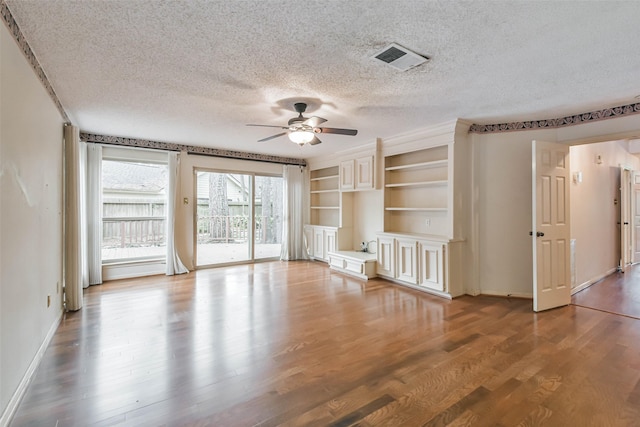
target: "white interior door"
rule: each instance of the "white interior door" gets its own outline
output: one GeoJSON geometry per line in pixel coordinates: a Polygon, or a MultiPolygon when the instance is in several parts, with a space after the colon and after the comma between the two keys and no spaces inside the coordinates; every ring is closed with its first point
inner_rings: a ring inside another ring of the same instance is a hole
{"type": "Polygon", "coordinates": [[[631,179],[632,171],[621,166],[620,171],[620,250],[620,271],[625,272],[627,266],[632,262],[631,233],[631,205],[630,201],[631,197],[631,179]]]}
{"type": "Polygon", "coordinates": [[[636,171],[632,171],[632,199],[631,203],[633,207],[632,212],[633,221],[632,234],[632,249],[633,253],[632,262],[636,263],[640,262],[640,173],[636,171]]]}
{"type": "Polygon", "coordinates": [[[570,247],[569,182],[570,175],[569,156],[569,146],[561,144],[538,141],[532,141],[532,234],[534,309],[537,312],[569,304],[571,299],[570,247]]]}

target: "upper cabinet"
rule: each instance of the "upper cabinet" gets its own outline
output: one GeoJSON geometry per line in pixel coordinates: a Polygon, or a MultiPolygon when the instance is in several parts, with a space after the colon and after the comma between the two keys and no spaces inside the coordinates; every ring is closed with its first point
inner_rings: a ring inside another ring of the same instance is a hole
{"type": "Polygon", "coordinates": [[[366,156],[347,160],[340,161],[340,191],[352,191],[371,190],[375,189],[375,155],[366,156]]]}
{"type": "Polygon", "coordinates": [[[354,166],[354,160],[346,160],[340,162],[340,191],[351,191],[355,189],[354,166]]]}

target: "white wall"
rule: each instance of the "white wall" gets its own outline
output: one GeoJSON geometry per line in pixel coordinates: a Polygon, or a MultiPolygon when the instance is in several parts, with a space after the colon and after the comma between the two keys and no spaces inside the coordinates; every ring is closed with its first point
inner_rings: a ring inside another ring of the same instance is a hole
{"type": "Polygon", "coordinates": [[[636,170],[640,167],[640,160],[627,152],[625,141],[608,142],[571,146],[571,172],[582,172],[582,183],[571,182],[571,238],[576,240],[575,251],[576,278],[575,285],[579,287],[593,283],[612,271],[618,266],[620,254],[620,228],[618,224],[620,211],[620,165],[636,170]],[[595,158],[599,155],[603,163],[597,163],[595,158]]]}
{"type": "MultiPolygon", "coordinates": [[[[353,208],[352,213],[353,235],[353,249],[360,249],[360,242],[376,241],[376,232],[383,231],[384,205],[382,190],[370,190],[366,191],[359,191],[353,192],[353,208]]],[[[370,247],[375,250],[375,245],[373,242],[370,247]]]]}
{"type": "Polygon", "coordinates": [[[33,72],[4,25],[0,25],[0,220],[0,413],[4,413],[36,355],[49,334],[57,324],[62,312],[60,285],[62,281],[62,186],[63,120],[44,88],[33,72]],[[47,307],[47,296],[51,296],[51,305],[47,307]]]}
{"type": "Polygon", "coordinates": [[[229,172],[252,173],[257,173],[269,175],[283,175],[283,165],[271,163],[222,158],[208,156],[192,155],[182,152],[180,156],[180,175],[177,187],[176,197],[180,200],[188,197],[188,204],[180,203],[176,211],[176,226],[175,230],[176,240],[176,248],[182,261],[189,270],[195,269],[194,248],[194,213],[196,198],[195,190],[194,169],[200,169],[229,172]]]}

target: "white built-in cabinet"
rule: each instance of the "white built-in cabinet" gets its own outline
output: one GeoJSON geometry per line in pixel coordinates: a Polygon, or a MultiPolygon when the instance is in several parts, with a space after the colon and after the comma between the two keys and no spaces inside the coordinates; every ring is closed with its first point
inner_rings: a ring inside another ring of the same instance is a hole
{"type": "Polygon", "coordinates": [[[352,191],[371,190],[375,188],[375,156],[371,155],[340,161],[340,190],[345,191],[352,191]]]}
{"type": "Polygon", "coordinates": [[[461,282],[461,250],[463,241],[451,241],[433,236],[425,236],[421,237],[405,233],[379,233],[377,237],[378,247],[376,271],[377,275],[405,284],[445,296],[457,296],[463,293],[461,282]]]}
{"type": "Polygon", "coordinates": [[[382,144],[381,150],[382,156],[384,203],[383,231],[377,234],[377,275],[399,283],[446,297],[454,297],[465,293],[463,268],[465,237],[469,219],[466,201],[469,197],[470,183],[468,161],[467,126],[460,121],[430,132],[411,135],[394,143],[382,144]]]}
{"type": "Polygon", "coordinates": [[[304,229],[307,251],[312,259],[329,262],[329,253],[338,250],[345,245],[351,245],[351,220],[352,198],[340,191],[340,172],[339,165],[327,167],[310,171],[310,223],[305,225],[304,229]],[[344,211],[350,212],[348,216],[343,215],[344,211]]]}
{"type": "Polygon", "coordinates": [[[357,274],[372,267],[351,254],[337,252],[355,250],[351,237],[351,222],[359,217],[353,213],[353,201],[349,196],[363,195],[357,191],[378,189],[383,192],[375,205],[366,205],[366,211],[378,210],[378,217],[382,218],[381,228],[370,231],[376,235],[375,274],[401,284],[449,298],[465,293],[464,278],[465,236],[470,222],[469,205],[471,187],[468,125],[460,120],[386,140],[377,140],[371,151],[362,151],[344,156],[332,163],[331,158],[317,163],[336,165],[311,171],[311,222],[306,230],[307,239],[317,242],[313,247],[314,258],[328,260],[335,269],[357,274]],[[335,230],[335,251],[327,250],[327,226],[335,230]],[[332,209],[336,217],[319,212],[332,209]]]}
{"type": "Polygon", "coordinates": [[[337,251],[338,239],[338,227],[332,227],[313,225],[305,225],[305,238],[307,242],[307,250],[310,257],[317,260],[328,262],[329,258],[329,252],[337,251]]]}

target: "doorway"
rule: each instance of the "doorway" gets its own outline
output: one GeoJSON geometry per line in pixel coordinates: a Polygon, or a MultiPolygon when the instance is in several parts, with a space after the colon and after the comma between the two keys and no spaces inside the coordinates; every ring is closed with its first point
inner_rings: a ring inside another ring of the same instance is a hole
{"type": "MultiPolygon", "coordinates": [[[[595,289],[619,275],[616,270],[624,271],[639,258],[635,255],[640,247],[638,243],[638,229],[640,222],[636,218],[640,212],[635,170],[639,169],[640,161],[629,149],[628,144],[623,140],[576,145],[571,147],[572,176],[571,195],[571,236],[575,244],[572,291],[572,303],[584,299],[588,293],[592,301],[597,300],[595,289]]],[[[608,293],[622,297],[625,293],[608,293]]]]}

